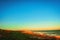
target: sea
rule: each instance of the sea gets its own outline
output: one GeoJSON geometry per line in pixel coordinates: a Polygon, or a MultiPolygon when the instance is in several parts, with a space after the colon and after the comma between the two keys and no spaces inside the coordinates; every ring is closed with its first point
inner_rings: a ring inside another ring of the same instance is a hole
{"type": "Polygon", "coordinates": [[[60,30],[34,30],[33,32],[37,34],[43,34],[51,36],[60,36],[60,30]]]}

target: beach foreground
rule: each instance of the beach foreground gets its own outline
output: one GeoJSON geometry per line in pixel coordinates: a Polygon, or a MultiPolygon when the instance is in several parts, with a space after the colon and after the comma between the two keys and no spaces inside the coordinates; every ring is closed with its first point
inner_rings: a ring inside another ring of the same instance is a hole
{"type": "Polygon", "coordinates": [[[6,30],[1,30],[0,28],[0,40],[60,40],[60,36],[51,36],[44,34],[38,34],[31,31],[25,30],[16,31],[6,30]]]}

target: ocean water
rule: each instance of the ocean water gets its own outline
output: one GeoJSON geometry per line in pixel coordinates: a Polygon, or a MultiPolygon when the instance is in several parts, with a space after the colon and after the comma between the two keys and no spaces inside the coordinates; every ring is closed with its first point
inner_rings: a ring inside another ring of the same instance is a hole
{"type": "Polygon", "coordinates": [[[51,36],[60,36],[60,30],[47,30],[41,31],[37,30],[39,31],[34,31],[34,33],[41,34],[43,34],[51,36]]]}

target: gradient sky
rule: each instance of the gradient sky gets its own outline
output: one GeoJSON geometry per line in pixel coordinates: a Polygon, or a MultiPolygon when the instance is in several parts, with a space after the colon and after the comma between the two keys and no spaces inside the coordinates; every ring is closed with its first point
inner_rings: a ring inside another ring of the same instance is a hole
{"type": "Polygon", "coordinates": [[[29,1],[25,0],[21,1],[22,0],[18,1],[19,0],[11,1],[10,0],[6,1],[8,0],[4,1],[5,0],[2,1],[0,0],[0,2],[1,8],[0,6],[1,10],[1,17],[0,18],[3,20],[1,22],[2,26],[0,28],[3,29],[17,30],[24,29],[36,30],[40,29],[41,30],[46,29],[44,30],[48,29],[52,30],[53,29],[60,29],[60,1],[56,0],[55,1],[51,0],[53,1],[47,1],[49,0],[45,1],[43,0],[42,2],[41,0],[39,1],[35,0],[37,1],[29,1]]]}

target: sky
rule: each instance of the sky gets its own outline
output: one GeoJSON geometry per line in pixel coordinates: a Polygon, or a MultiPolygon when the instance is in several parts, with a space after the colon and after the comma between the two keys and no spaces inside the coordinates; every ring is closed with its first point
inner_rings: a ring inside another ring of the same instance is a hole
{"type": "Polygon", "coordinates": [[[16,1],[12,0],[7,0],[3,1],[5,0],[0,0],[0,2],[1,8],[0,6],[1,12],[0,13],[1,13],[0,17],[1,21],[0,19],[1,24],[0,22],[1,26],[0,28],[3,29],[16,30],[28,30],[26,29],[31,30],[55,30],[56,29],[57,30],[58,29],[59,31],[60,27],[60,1],[58,0],[54,0],[56,1],[50,0],[51,1],[47,0],[43,1],[45,0],[41,1],[43,0],[34,0],[36,1],[32,0],[28,1],[29,0],[22,0],[24,1],[20,0],[14,0],[16,1]]]}

